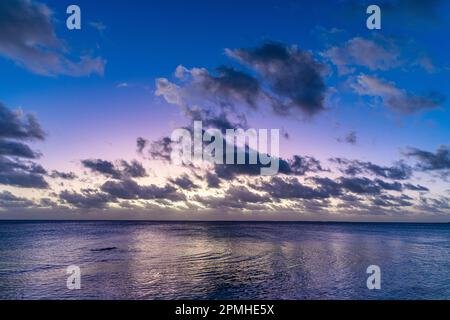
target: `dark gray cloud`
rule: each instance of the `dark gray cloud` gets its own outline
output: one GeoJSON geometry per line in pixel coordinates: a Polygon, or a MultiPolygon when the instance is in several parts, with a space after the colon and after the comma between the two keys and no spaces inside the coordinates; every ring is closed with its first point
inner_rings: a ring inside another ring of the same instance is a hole
{"type": "Polygon", "coordinates": [[[45,189],[49,187],[48,183],[45,180],[41,175],[22,172],[13,172],[9,173],[0,173],[0,184],[9,185],[17,187],[28,188],[45,189]]]}
{"type": "Polygon", "coordinates": [[[198,185],[193,182],[191,178],[187,175],[185,175],[175,178],[169,179],[169,181],[184,190],[192,190],[197,189],[200,187],[198,185]]]}
{"type": "Polygon", "coordinates": [[[266,202],[270,200],[267,196],[262,196],[249,190],[249,189],[243,186],[233,186],[228,189],[226,193],[227,197],[229,197],[231,201],[232,200],[241,203],[259,203],[266,202]]]}
{"type": "Polygon", "coordinates": [[[417,165],[420,170],[428,171],[443,170],[450,170],[450,150],[448,146],[442,145],[436,150],[435,153],[414,148],[409,148],[403,153],[408,157],[412,157],[417,161],[417,165]]]}
{"type": "Polygon", "coordinates": [[[330,171],[323,168],[319,160],[313,157],[309,156],[304,156],[294,155],[293,158],[287,161],[288,165],[288,170],[283,170],[289,174],[300,175],[304,175],[307,173],[315,173],[319,172],[330,171]]]}
{"type": "Polygon", "coordinates": [[[144,149],[147,146],[148,142],[149,141],[141,137],[138,137],[136,141],[137,151],[138,153],[142,154],[142,153],[144,149]]]}
{"type": "Polygon", "coordinates": [[[149,153],[152,159],[161,160],[169,161],[170,159],[172,150],[171,141],[170,137],[164,137],[160,139],[155,141],[154,141],[150,144],[150,148],[149,153]]]}
{"type": "Polygon", "coordinates": [[[329,195],[330,196],[339,196],[343,198],[341,185],[339,181],[335,179],[331,179],[327,177],[310,177],[309,180],[313,181],[316,186],[325,194],[329,195]]]}
{"type": "Polygon", "coordinates": [[[0,208],[26,208],[35,206],[34,202],[28,199],[22,197],[18,197],[12,194],[11,192],[7,191],[2,191],[4,192],[0,192],[0,208]]]}
{"type": "Polygon", "coordinates": [[[202,121],[203,128],[210,128],[219,129],[223,133],[225,133],[227,129],[247,128],[247,117],[243,114],[235,114],[233,119],[228,110],[222,110],[218,112],[213,112],[212,110],[202,109],[204,110],[197,109],[193,109],[186,112],[186,116],[190,118],[191,121],[202,121]]]}
{"type": "Polygon", "coordinates": [[[444,103],[446,99],[442,94],[433,91],[422,95],[418,95],[406,92],[406,91],[397,87],[394,83],[372,76],[361,74],[354,78],[350,83],[350,87],[358,94],[362,96],[368,96],[380,98],[382,99],[384,105],[393,111],[402,114],[412,114],[427,110],[436,109],[444,103]]]}
{"type": "Polygon", "coordinates": [[[24,113],[20,110],[10,110],[0,102],[0,184],[8,185],[27,188],[40,188],[38,189],[48,188],[48,185],[43,176],[48,172],[40,165],[28,160],[38,158],[40,154],[34,151],[26,144],[20,141],[27,140],[44,140],[45,134],[39,123],[34,115],[24,113]]]}
{"type": "Polygon", "coordinates": [[[89,169],[94,172],[109,176],[113,178],[120,179],[121,177],[121,172],[115,168],[115,165],[111,162],[106,160],[98,159],[86,159],[81,161],[84,167],[88,168],[89,169]]]}
{"type": "Polygon", "coordinates": [[[86,55],[81,57],[80,61],[74,61],[68,58],[67,53],[69,51],[63,40],[59,39],[56,34],[53,25],[52,10],[44,4],[40,2],[32,0],[9,0],[0,2],[0,42],[0,54],[31,71],[38,74],[49,76],[62,74],[72,76],[82,76],[94,73],[103,74],[105,61],[99,57],[93,58],[86,55]]]}
{"type": "Polygon", "coordinates": [[[212,173],[208,172],[205,177],[207,184],[209,188],[219,188],[220,186],[221,181],[219,177],[214,173],[212,173]]]}
{"type": "Polygon", "coordinates": [[[384,191],[395,191],[399,192],[403,191],[403,185],[397,181],[393,182],[389,182],[379,179],[372,180],[365,177],[341,177],[334,179],[319,177],[311,177],[310,180],[314,182],[318,187],[321,190],[330,196],[334,196],[343,199],[347,196],[344,192],[347,191],[356,194],[365,194],[369,195],[373,194],[376,195],[380,194],[384,191]]]}
{"type": "Polygon", "coordinates": [[[339,179],[341,188],[356,194],[380,194],[382,189],[383,188],[373,181],[367,178],[351,177],[352,178],[343,177],[339,179]]]}
{"type": "MultiPolygon", "coordinates": [[[[257,176],[261,174],[261,169],[270,165],[263,165],[260,160],[262,155],[259,151],[254,151],[257,155],[257,164],[250,164],[250,148],[247,143],[244,147],[240,148],[245,157],[245,164],[238,164],[237,157],[238,152],[235,151],[234,160],[234,164],[226,164],[225,156],[228,143],[224,138],[223,141],[223,153],[224,159],[222,159],[222,164],[214,164],[214,175],[221,179],[228,180],[232,180],[241,175],[248,176],[257,176]]],[[[272,156],[272,161],[278,161],[278,173],[286,175],[304,175],[308,173],[315,173],[327,170],[322,167],[320,161],[310,156],[306,156],[294,155],[292,159],[284,160],[286,159],[278,158],[272,156]]],[[[233,148],[237,151],[237,147],[233,146],[233,148]]]]}
{"type": "Polygon", "coordinates": [[[41,198],[39,202],[39,206],[41,207],[48,208],[55,208],[59,207],[59,204],[53,200],[49,198],[41,198]]]}
{"type": "Polygon", "coordinates": [[[339,183],[339,187],[343,189],[351,192],[357,194],[369,194],[378,195],[386,191],[391,191],[402,192],[404,188],[403,184],[396,181],[392,182],[389,182],[379,179],[372,180],[368,178],[364,177],[342,177],[338,179],[339,183]]]}
{"type": "Polygon", "coordinates": [[[86,159],[81,161],[84,167],[88,168],[93,172],[101,174],[114,179],[123,179],[131,177],[135,178],[148,176],[145,169],[137,160],[133,160],[129,163],[124,160],[119,160],[117,165],[110,161],[99,159],[86,159]]]}
{"type": "Polygon", "coordinates": [[[106,193],[114,197],[122,199],[126,199],[130,200],[133,199],[152,200],[156,200],[160,199],[163,200],[180,201],[185,200],[184,194],[180,192],[174,187],[170,185],[167,185],[163,187],[159,187],[155,185],[144,186],[138,185],[135,181],[128,179],[129,180],[115,181],[107,181],[101,186],[101,190],[106,193]]]}
{"type": "Polygon", "coordinates": [[[49,187],[43,176],[46,172],[44,168],[37,164],[29,162],[25,162],[15,159],[14,160],[4,157],[0,156],[0,184],[9,185],[17,187],[30,188],[45,189],[49,187]]]}
{"type": "Polygon", "coordinates": [[[47,174],[47,172],[41,165],[31,161],[25,160],[21,160],[17,158],[12,158],[8,157],[0,156],[0,172],[5,173],[16,171],[22,171],[30,173],[43,174],[47,174]]]}
{"type": "Polygon", "coordinates": [[[343,158],[333,158],[329,160],[339,165],[342,172],[348,175],[370,174],[381,177],[396,180],[405,180],[411,178],[413,172],[411,167],[401,161],[397,162],[392,166],[382,166],[375,164],[371,162],[367,162],[358,160],[350,160],[343,158]]]}
{"type": "Polygon", "coordinates": [[[20,110],[15,110],[15,111],[8,109],[5,105],[0,102],[0,138],[5,138],[25,140],[44,140],[45,134],[39,123],[34,115],[30,114],[25,114],[20,110]]]}
{"type": "Polygon", "coordinates": [[[390,209],[406,207],[413,206],[413,202],[411,202],[412,198],[406,195],[394,196],[385,194],[373,198],[371,201],[374,206],[381,207],[386,207],[390,209]]]}
{"type": "Polygon", "coordinates": [[[392,182],[388,182],[378,179],[375,180],[375,181],[381,188],[385,190],[396,191],[401,192],[403,189],[403,185],[400,183],[396,181],[392,182]]]}
{"type": "MultiPolygon", "coordinates": [[[[181,94],[176,98],[188,102],[194,103],[203,101],[204,104],[212,104],[219,107],[227,106],[233,108],[237,104],[242,104],[252,108],[257,108],[256,103],[261,94],[261,88],[258,80],[251,75],[235,68],[227,66],[221,66],[216,68],[216,72],[212,73],[203,68],[198,68],[188,69],[181,65],[176,68],[175,76],[184,83],[184,87],[177,92],[181,94]]],[[[160,79],[157,83],[159,88],[164,92],[163,88],[164,84],[171,86],[166,79],[160,79]]]]}
{"type": "Polygon", "coordinates": [[[25,158],[33,159],[37,158],[41,155],[40,154],[34,151],[27,145],[23,143],[19,142],[4,140],[0,139],[0,155],[11,156],[25,158]]]}
{"type": "Polygon", "coordinates": [[[231,104],[233,100],[243,101],[253,108],[256,108],[256,104],[260,91],[260,86],[258,80],[248,74],[230,67],[222,66],[217,69],[218,73],[217,77],[206,72],[199,72],[196,81],[201,81],[203,89],[221,99],[218,104],[231,104]]]}
{"type": "Polygon", "coordinates": [[[438,198],[429,198],[421,197],[419,202],[418,207],[421,211],[429,213],[439,213],[437,214],[447,213],[450,209],[450,198],[445,196],[442,196],[438,198]]]}
{"type": "Polygon", "coordinates": [[[108,203],[115,201],[114,197],[106,193],[99,192],[95,190],[87,189],[83,189],[80,193],[66,190],[62,191],[59,195],[60,200],[65,203],[69,204],[77,208],[86,209],[102,209],[108,207],[108,203]]]}
{"type": "Polygon", "coordinates": [[[269,179],[260,179],[255,182],[250,182],[242,189],[235,186],[229,188],[223,197],[198,197],[194,199],[211,208],[247,208],[256,202],[261,204],[269,202],[276,203],[283,199],[292,200],[304,209],[308,208],[315,212],[326,209],[330,204],[329,199],[337,199],[343,201],[339,205],[341,209],[353,209],[368,212],[387,213],[383,210],[393,210],[414,205],[414,199],[402,193],[404,189],[416,191],[426,191],[425,187],[408,184],[403,184],[397,181],[392,182],[379,179],[370,179],[366,177],[339,177],[332,179],[328,177],[321,177],[317,176],[304,178],[302,183],[297,177],[277,176],[269,179]],[[249,187],[260,192],[255,194],[249,187]],[[313,207],[318,209],[314,211],[313,207]]]}
{"type": "Polygon", "coordinates": [[[266,192],[269,194],[275,199],[321,199],[329,197],[330,195],[326,190],[319,188],[315,188],[302,184],[295,178],[289,178],[285,179],[278,177],[273,177],[268,181],[264,181],[259,184],[253,187],[257,190],[266,192]]]}
{"type": "MultiPolygon", "coordinates": [[[[327,170],[322,167],[320,161],[319,161],[313,157],[307,156],[302,156],[294,155],[292,159],[285,160],[280,158],[279,159],[275,158],[271,161],[279,161],[279,168],[278,173],[285,175],[304,175],[308,173],[314,173],[327,170]]],[[[255,164],[249,164],[248,158],[249,158],[248,147],[245,152],[246,159],[247,159],[245,164],[237,164],[237,160],[234,164],[216,164],[214,167],[214,173],[218,178],[226,180],[232,180],[239,176],[260,176],[262,167],[268,167],[268,165],[262,165],[259,160],[260,158],[258,153],[258,162],[255,164]]]]}
{"type": "Polygon", "coordinates": [[[426,187],[421,185],[415,185],[410,183],[406,183],[403,185],[405,189],[409,190],[416,191],[428,192],[430,190],[426,187]]]}
{"type": "Polygon", "coordinates": [[[255,204],[262,204],[266,202],[270,201],[270,197],[266,196],[262,196],[254,192],[250,191],[247,187],[241,186],[233,186],[227,189],[223,197],[205,196],[207,197],[196,196],[193,200],[200,202],[205,206],[209,208],[222,209],[242,209],[251,208],[256,209],[255,204]]]}
{"type": "Polygon", "coordinates": [[[288,47],[280,43],[270,42],[262,45],[256,48],[246,49],[227,50],[228,55],[242,62],[259,73],[264,81],[268,83],[273,93],[277,94],[280,99],[273,104],[275,110],[280,114],[286,114],[294,108],[298,108],[308,115],[314,115],[325,109],[324,104],[325,94],[327,89],[323,77],[326,70],[325,65],[315,60],[311,53],[303,51],[296,47],[288,47]]]}
{"type": "Polygon", "coordinates": [[[261,168],[264,167],[260,164],[251,164],[245,163],[247,164],[216,164],[214,167],[214,172],[217,177],[221,179],[228,180],[232,180],[239,176],[243,175],[248,176],[259,176],[261,173],[261,168]]]}
{"type": "Polygon", "coordinates": [[[71,172],[63,172],[55,170],[54,169],[50,175],[51,178],[57,178],[67,180],[73,180],[77,178],[77,176],[75,173],[71,172]]]}
{"type": "Polygon", "coordinates": [[[127,177],[137,178],[142,177],[146,177],[147,173],[145,169],[142,164],[135,160],[132,160],[129,164],[126,160],[121,160],[120,162],[121,172],[122,176],[127,177]]]}

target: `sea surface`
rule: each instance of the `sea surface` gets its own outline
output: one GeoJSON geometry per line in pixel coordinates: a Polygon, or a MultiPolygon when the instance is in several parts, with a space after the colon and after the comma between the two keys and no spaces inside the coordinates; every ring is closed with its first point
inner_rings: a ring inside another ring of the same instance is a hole
{"type": "Polygon", "coordinates": [[[393,224],[335,223],[168,222],[0,222],[0,299],[450,299],[450,224],[393,224]],[[369,274],[365,272],[370,264],[381,267],[381,290],[368,290],[366,283],[369,274]],[[79,266],[81,271],[81,290],[67,289],[67,268],[71,265],[79,266]]]}

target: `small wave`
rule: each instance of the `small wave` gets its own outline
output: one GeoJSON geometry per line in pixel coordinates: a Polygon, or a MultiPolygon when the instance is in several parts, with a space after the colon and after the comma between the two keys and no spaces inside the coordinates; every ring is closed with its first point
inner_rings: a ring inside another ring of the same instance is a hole
{"type": "Polygon", "coordinates": [[[103,248],[92,249],[89,251],[96,252],[109,251],[117,249],[117,247],[107,247],[103,248]]]}

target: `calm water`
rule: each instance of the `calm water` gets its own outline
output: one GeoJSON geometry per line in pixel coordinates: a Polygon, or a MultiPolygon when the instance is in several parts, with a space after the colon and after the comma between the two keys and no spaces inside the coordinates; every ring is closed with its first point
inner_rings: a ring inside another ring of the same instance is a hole
{"type": "Polygon", "coordinates": [[[0,222],[0,299],[9,299],[248,299],[450,299],[450,225],[302,223],[165,223],[143,222],[0,222]],[[366,286],[366,267],[372,264],[380,265],[382,272],[382,289],[377,291],[369,291],[366,286]],[[81,290],[68,290],[66,286],[66,268],[70,265],[79,265],[82,273],[81,290]]]}

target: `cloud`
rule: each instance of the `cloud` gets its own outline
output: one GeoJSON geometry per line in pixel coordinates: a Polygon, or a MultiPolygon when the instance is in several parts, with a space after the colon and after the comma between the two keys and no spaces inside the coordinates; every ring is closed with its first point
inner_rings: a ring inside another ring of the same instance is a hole
{"type": "Polygon", "coordinates": [[[263,181],[258,185],[254,186],[256,190],[263,191],[268,193],[276,199],[323,199],[329,197],[330,193],[323,189],[319,188],[313,188],[309,186],[301,184],[298,179],[294,178],[283,179],[279,177],[273,177],[268,181],[263,181]]]}
{"type": "Polygon", "coordinates": [[[126,199],[130,200],[133,199],[152,200],[156,200],[160,199],[163,200],[180,201],[185,200],[185,195],[177,191],[173,186],[167,185],[163,187],[159,187],[155,185],[144,186],[138,185],[135,181],[128,179],[129,180],[115,181],[107,181],[101,186],[101,190],[106,193],[114,197],[122,199],[126,199]]]}
{"type": "Polygon", "coordinates": [[[226,52],[229,56],[238,60],[259,73],[264,81],[269,84],[271,91],[277,95],[280,101],[273,103],[274,110],[280,114],[285,114],[294,109],[298,109],[309,115],[314,115],[324,110],[324,104],[325,94],[327,89],[324,81],[323,76],[326,71],[326,66],[314,59],[311,53],[303,51],[296,47],[288,47],[281,43],[269,42],[258,47],[248,49],[244,48],[233,50],[227,49],[226,52]]]}
{"type": "Polygon", "coordinates": [[[100,159],[86,159],[81,161],[84,167],[88,168],[93,172],[101,174],[114,179],[122,179],[131,177],[136,178],[148,176],[145,169],[138,161],[134,160],[129,163],[124,160],[119,160],[117,165],[109,161],[100,159]]]}
{"type": "Polygon", "coordinates": [[[20,110],[15,110],[15,111],[8,109],[5,105],[0,102],[0,138],[7,138],[25,140],[44,140],[45,137],[45,133],[38,122],[35,116],[31,114],[25,114],[20,110]]]}
{"type": "Polygon", "coordinates": [[[77,76],[83,76],[93,74],[103,74],[104,70],[105,61],[99,57],[81,56],[78,62],[68,58],[68,50],[65,45],[63,40],[57,37],[53,26],[52,17],[52,12],[49,7],[40,2],[31,0],[9,0],[0,2],[0,42],[0,54],[33,72],[37,74],[48,76],[60,75],[77,76]]]}
{"type": "Polygon", "coordinates": [[[119,179],[121,178],[121,172],[116,169],[114,164],[111,162],[106,160],[98,159],[86,159],[81,161],[84,167],[85,167],[89,169],[93,172],[100,173],[104,175],[119,179]]]}
{"type": "Polygon", "coordinates": [[[368,178],[364,177],[340,177],[335,181],[328,178],[314,178],[313,181],[317,183],[321,189],[325,191],[330,195],[337,196],[341,195],[343,191],[348,191],[355,194],[376,195],[380,194],[384,191],[397,191],[399,192],[403,190],[402,184],[398,182],[388,182],[378,179],[372,180],[368,178]]]}
{"type": "Polygon", "coordinates": [[[327,197],[330,196],[342,196],[342,192],[340,183],[337,179],[333,179],[326,177],[319,177],[315,176],[317,177],[311,177],[307,179],[311,181],[321,190],[322,190],[322,193],[328,195],[327,197]]]}
{"type": "MultiPolygon", "coordinates": [[[[195,95],[201,97],[204,104],[208,99],[217,105],[232,105],[236,103],[244,103],[252,108],[256,108],[256,101],[260,93],[260,86],[258,80],[252,76],[246,73],[231,67],[221,66],[217,68],[217,75],[213,75],[203,68],[194,68],[190,70],[180,65],[175,72],[176,77],[185,81],[191,80],[189,89],[191,98],[195,95]]],[[[185,98],[189,97],[186,93],[185,98]]]]}
{"type": "Polygon", "coordinates": [[[243,186],[232,186],[227,189],[223,197],[211,196],[196,196],[194,200],[209,208],[222,209],[226,210],[229,209],[242,209],[251,208],[255,209],[254,204],[261,204],[270,201],[270,198],[266,196],[262,196],[254,192],[250,191],[247,187],[243,186]]]}
{"type": "Polygon", "coordinates": [[[145,169],[142,164],[135,160],[132,160],[129,164],[126,160],[122,160],[119,162],[122,169],[121,170],[121,175],[124,177],[130,177],[135,178],[146,177],[147,173],[145,169]]]}
{"type": "Polygon", "coordinates": [[[169,103],[178,106],[181,110],[184,116],[188,118],[190,122],[197,121],[202,121],[204,127],[217,128],[223,130],[239,127],[246,127],[246,118],[241,107],[251,105],[252,108],[256,107],[256,102],[253,101],[258,95],[253,96],[249,93],[254,89],[247,89],[243,88],[245,82],[250,82],[249,80],[241,80],[242,83],[234,84],[233,79],[239,77],[244,77],[244,75],[226,75],[232,72],[236,74],[238,71],[229,69],[225,75],[223,70],[220,75],[216,76],[211,75],[206,69],[202,69],[194,68],[189,70],[181,66],[177,67],[176,75],[181,78],[181,83],[179,86],[165,78],[156,79],[156,85],[157,89],[155,94],[162,97],[169,103]]]}
{"type": "Polygon", "coordinates": [[[49,187],[49,186],[42,175],[46,173],[44,168],[41,166],[31,162],[25,162],[15,159],[14,160],[4,157],[0,156],[0,184],[9,185],[18,187],[29,188],[45,189],[49,187]]]}
{"type": "Polygon", "coordinates": [[[359,37],[355,37],[347,41],[341,46],[334,46],[322,53],[324,57],[332,61],[334,65],[336,65],[340,74],[346,74],[355,72],[356,70],[354,66],[361,66],[373,71],[378,70],[387,70],[399,66],[400,64],[399,58],[400,54],[398,48],[390,41],[377,42],[359,37]]]}
{"type": "Polygon", "coordinates": [[[407,190],[418,191],[427,192],[430,190],[426,187],[421,185],[416,185],[409,183],[405,183],[404,186],[407,190]]]}
{"type": "Polygon", "coordinates": [[[210,188],[218,188],[220,187],[220,183],[221,181],[217,175],[213,173],[207,172],[205,178],[206,178],[207,186],[210,188]]]}
{"type": "Polygon", "coordinates": [[[357,194],[368,194],[370,195],[383,193],[381,191],[395,191],[399,192],[403,191],[403,185],[397,181],[393,182],[389,182],[379,179],[372,180],[365,177],[340,177],[336,179],[317,177],[312,177],[311,180],[323,190],[331,196],[337,196],[342,199],[345,199],[346,195],[342,191],[348,191],[357,194]]]}
{"type": "Polygon", "coordinates": [[[12,194],[11,192],[7,191],[2,191],[4,192],[0,192],[0,208],[26,208],[35,206],[34,202],[28,199],[22,197],[18,197],[12,194]]]}
{"type": "Polygon", "coordinates": [[[169,161],[171,157],[172,148],[171,144],[172,142],[170,138],[168,137],[164,137],[160,139],[151,143],[149,153],[152,158],[162,160],[169,161]]]}
{"type": "Polygon", "coordinates": [[[39,153],[35,152],[27,145],[23,143],[13,141],[3,140],[0,139],[0,155],[11,156],[33,159],[34,159],[39,157],[39,153]]]}
{"type": "Polygon", "coordinates": [[[394,196],[384,194],[386,195],[381,195],[376,197],[372,199],[372,203],[374,206],[381,207],[386,207],[391,210],[400,207],[400,208],[405,207],[413,206],[415,204],[409,200],[413,200],[412,199],[406,195],[394,196]]]}
{"type": "Polygon", "coordinates": [[[314,173],[328,171],[328,170],[323,168],[319,160],[313,157],[309,156],[304,156],[294,155],[292,159],[287,162],[289,166],[288,170],[284,170],[289,174],[300,175],[304,175],[307,173],[313,172],[314,173]]]}
{"type": "Polygon", "coordinates": [[[441,196],[438,198],[426,198],[424,197],[420,198],[420,202],[417,206],[422,212],[433,213],[443,214],[448,214],[450,210],[450,197],[441,196]]]}
{"type": "Polygon", "coordinates": [[[419,169],[425,171],[448,170],[450,169],[450,150],[448,146],[442,145],[438,147],[435,153],[414,148],[409,148],[403,152],[405,156],[415,158],[419,169]]]}
{"type": "Polygon", "coordinates": [[[357,134],[355,131],[351,131],[342,138],[338,138],[337,141],[340,142],[344,142],[352,145],[356,145],[358,140],[357,134]]]}
{"type": "Polygon", "coordinates": [[[59,198],[64,202],[62,203],[67,203],[77,208],[88,209],[102,209],[108,207],[108,203],[115,201],[114,197],[108,194],[89,189],[84,189],[79,193],[71,191],[65,190],[60,193],[59,198]]]}
{"type": "Polygon", "coordinates": [[[148,142],[149,141],[141,137],[138,137],[136,142],[137,150],[138,153],[142,154],[142,153],[144,149],[147,146],[148,142]]]}
{"type": "Polygon", "coordinates": [[[50,177],[55,179],[57,178],[67,180],[73,180],[77,178],[77,176],[75,173],[71,172],[63,172],[55,170],[53,170],[50,176],[50,177]]]}
{"type": "MultiPolygon", "coordinates": [[[[287,160],[279,158],[273,158],[272,161],[279,161],[279,165],[278,174],[289,175],[304,175],[308,173],[314,173],[327,171],[329,170],[323,168],[319,160],[313,158],[315,157],[294,155],[292,159],[287,160]]],[[[247,160],[245,164],[234,164],[215,164],[213,170],[216,177],[227,181],[233,180],[239,176],[259,176],[261,173],[261,168],[269,166],[267,165],[263,165],[259,162],[260,157],[258,152],[258,163],[254,164],[249,164],[247,160]]],[[[245,149],[245,158],[248,159],[249,153],[248,148],[245,149]]]]}
{"type": "Polygon", "coordinates": [[[400,183],[396,181],[394,182],[388,182],[378,179],[375,180],[375,181],[381,188],[385,190],[396,191],[401,192],[403,189],[403,185],[400,183]]]}
{"type": "Polygon", "coordinates": [[[333,158],[329,160],[341,166],[340,171],[348,175],[352,176],[362,174],[370,174],[381,177],[396,180],[405,180],[411,178],[412,174],[412,168],[403,162],[399,161],[392,166],[382,166],[375,164],[371,162],[367,162],[358,160],[350,160],[343,158],[333,158]]]}
{"type": "Polygon", "coordinates": [[[227,66],[221,66],[213,73],[203,68],[196,68],[188,69],[181,65],[177,67],[175,73],[176,83],[164,78],[156,79],[156,95],[162,97],[169,103],[179,106],[187,117],[192,120],[201,120],[208,123],[204,126],[216,125],[219,129],[234,128],[237,124],[241,127],[245,127],[246,123],[245,113],[251,110],[260,109],[264,106],[268,106],[279,115],[286,116],[295,110],[299,111],[308,116],[314,115],[325,109],[324,102],[327,89],[323,78],[326,71],[326,66],[314,59],[311,53],[301,50],[294,46],[289,47],[279,43],[269,42],[256,48],[226,49],[226,55],[248,68],[250,72],[227,66]]]}
{"type": "Polygon", "coordinates": [[[442,105],[445,101],[445,97],[438,93],[432,92],[425,95],[419,95],[411,94],[397,87],[395,83],[386,81],[373,76],[362,74],[353,79],[350,86],[355,92],[362,96],[368,96],[381,98],[385,106],[395,112],[402,114],[413,114],[421,111],[434,109],[442,105]]]}
{"type": "Polygon", "coordinates": [[[367,178],[352,177],[352,178],[342,177],[338,180],[340,181],[340,186],[344,189],[353,193],[358,194],[380,194],[382,187],[378,185],[378,184],[367,178]]]}
{"type": "MultiPolygon", "coordinates": [[[[255,150],[257,157],[257,163],[253,164],[250,163],[250,148],[248,143],[241,147],[232,146],[237,151],[237,148],[243,152],[246,160],[244,164],[237,164],[237,156],[238,152],[235,151],[234,164],[226,164],[226,157],[228,141],[222,137],[223,155],[222,164],[213,164],[212,171],[205,176],[209,187],[214,188],[219,187],[221,180],[225,180],[229,181],[234,179],[239,176],[260,176],[262,168],[271,166],[268,164],[262,164],[261,161],[262,154],[255,150]]],[[[325,172],[330,170],[324,168],[316,158],[309,156],[294,155],[292,159],[287,160],[271,156],[273,161],[278,161],[278,173],[286,175],[303,175],[310,173],[325,172]]],[[[171,161],[172,144],[171,137],[164,137],[151,143],[143,138],[138,138],[138,152],[142,153],[145,146],[150,146],[148,153],[149,153],[152,159],[168,161],[171,161]]],[[[199,169],[193,164],[184,164],[194,170],[199,169]]],[[[203,149],[207,143],[203,141],[203,149]]]]}
{"type": "Polygon", "coordinates": [[[266,202],[270,200],[268,197],[262,196],[253,192],[252,192],[247,188],[243,186],[233,186],[228,189],[226,193],[228,198],[235,201],[236,201],[240,203],[259,203],[266,202]]]}
{"type": "Polygon", "coordinates": [[[48,173],[42,166],[28,160],[38,158],[40,154],[34,151],[26,144],[20,141],[44,140],[45,134],[35,116],[30,114],[25,114],[20,110],[10,110],[0,102],[0,184],[9,185],[17,187],[45,189],[49,187],[43,176],[48,173]]]}
{"type": "Polygon", "coordinates": [[[183,176],[175,178],[169,179],[169,181],[184,190],[190,190],[197,189],[200,187],[199,186],[195,184],[189,176],[185,175],[183,175],[183,176]]]}

